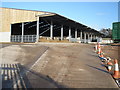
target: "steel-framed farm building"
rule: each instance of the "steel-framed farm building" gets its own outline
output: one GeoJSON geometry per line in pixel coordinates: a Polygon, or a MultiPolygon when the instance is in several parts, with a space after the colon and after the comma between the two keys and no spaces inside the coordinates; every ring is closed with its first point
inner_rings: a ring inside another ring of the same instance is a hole
{"type": "Polygon", "coordinates": [[[0,33],[0,42],[37,42],[43,37],[47,39],[45,40],[53,40],[57,39],[60,41],[65,40],[72,41],[72,40],[76,41],[85,42],[83,43],[90,42],[98,38],[101,38],[102,34],[98,32],[98,31],[80,23],[65,17],[55,13],[39,11],[28,10],[9,8],[2,8],[4,7],[0,8],[1,12],[2,12],[0,18],[1,22],[0,33]]]}

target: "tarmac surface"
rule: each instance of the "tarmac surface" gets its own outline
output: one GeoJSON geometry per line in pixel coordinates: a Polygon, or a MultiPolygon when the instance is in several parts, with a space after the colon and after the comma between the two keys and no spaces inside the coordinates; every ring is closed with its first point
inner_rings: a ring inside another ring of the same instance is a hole
{"type": "Polygon", "coordinates": [[[84,44],[73,43],[72,45],[71,43],[65,44],[61,44],[39,43],[37,44],[9,44],[2,44],[2,46],[0,49],[0,53],[2,57],[2,61],[1,65],[2,71],[1,70],[2,78],[2,83],[3,88],[118,88],[118,87],[108,71],[106,69],[101,63],[101,62],[97,55],[94,51],[94,45],[84,44]]]}

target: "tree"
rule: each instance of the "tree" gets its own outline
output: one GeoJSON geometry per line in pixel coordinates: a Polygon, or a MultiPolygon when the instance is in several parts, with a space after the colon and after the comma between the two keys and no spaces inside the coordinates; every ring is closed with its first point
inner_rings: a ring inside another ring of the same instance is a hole
{"type": "Polygon", "coordinates": [[[110,28],[106,29],[104,28],[99,31],[106,36],[104,37],[106,38],[111,38],[112,36],[112,30],[110,28]]]}

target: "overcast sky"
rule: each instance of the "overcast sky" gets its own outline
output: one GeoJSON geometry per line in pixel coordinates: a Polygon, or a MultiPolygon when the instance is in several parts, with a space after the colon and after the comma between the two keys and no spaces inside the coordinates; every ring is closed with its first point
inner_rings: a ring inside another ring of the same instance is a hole
{"type": "Polygon", "coordinates": [[[44,11],[52,12],[62,15],[71,19],[77,21],[90,27],[95,29],[99,30],[103,28],[112,28],[112,24],[113,22],[117,22],[118,20],[118,2],[2,2],[2,7],[16,8],[21,9],[35,10],[44,11]]]}

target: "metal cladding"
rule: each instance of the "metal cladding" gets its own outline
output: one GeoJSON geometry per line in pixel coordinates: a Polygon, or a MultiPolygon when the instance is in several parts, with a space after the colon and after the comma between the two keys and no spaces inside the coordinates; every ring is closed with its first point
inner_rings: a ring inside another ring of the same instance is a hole
{"type": "Polygon", "coordinates": [[[120,22],[115,22],[113,23],[112,34],[112,39],[120,42],[120,22]]]}

